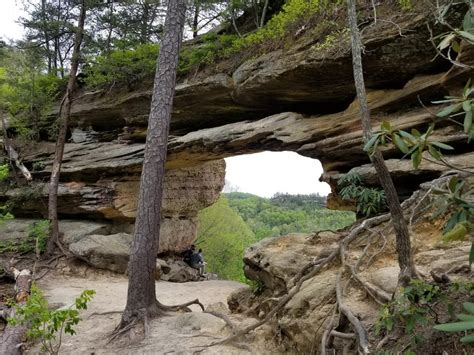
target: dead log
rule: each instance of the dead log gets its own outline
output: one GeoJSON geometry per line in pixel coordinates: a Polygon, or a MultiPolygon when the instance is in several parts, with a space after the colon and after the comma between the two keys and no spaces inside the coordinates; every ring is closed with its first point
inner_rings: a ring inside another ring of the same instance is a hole
{"type": "MultiPolygon", "coordinates": [[[[0,354],[11,355],[22,354],[23,346],[26,339],[27,326],[23,325],[19,325],[13,326],[9,324],[5,327],[3,336],[0,341],[0,354]]],[[[12,267],[12,272],[16,281],[14,289],[15,291],[15,299],[17,304],[21,306],[25,304],[29,297],[32,283],[32,274],[30,270],[24,269],[20,271],[12,267]]],[[[6,320],[15,316],[15,308],[11,308],[4,311],[2,315],[6,320]]]]}
{"type": "Polygon", "coordinates": [[[28,169],[24,166],[24,164],[20,161],[18,152],[13,148],[7,134],[7,130],[5,116],[6,115],[2,114],[2,124],[4,139],[4,147],[10,161],[10,162],[14,162],[17,167],[21,172],[28,182],[32,180],[32,176],[28,169]]]}

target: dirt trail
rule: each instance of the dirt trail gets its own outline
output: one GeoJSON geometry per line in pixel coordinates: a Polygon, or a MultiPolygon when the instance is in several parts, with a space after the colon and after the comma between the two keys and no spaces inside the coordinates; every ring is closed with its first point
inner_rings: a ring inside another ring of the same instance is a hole
{"type": "MultiPolygon", "coordinates": [[[[106,345],[106,338],[114,330],[120,319],[120,313],[124,308],[126,300],[127,286],[127,279],[121,276],[97,275],[93,277],[83,278],[78,277],[52,276],[39,282],[39,286],[43,289],[50,303],[56,303],[62,305],[70,305],[77,296],[85,289],[94,289],[96,294],[87,311],[81,313],[82,322],[76,327],[77,335],[72,337],[66,336],[63,340],[60,354],[191,354],[201,346],[224,337],[229,334],[229,330],[224,321],[211,315],[200,312],[199,307],[192,306],[193,313],[180,313],[165,317],[152,320],[149,325],[150,333],[145,340],[137,344],[122,346],[106,345]]],[[[182,303],[197,298],[206,306],[219,302],[226,304],[227,297],[232,291],[246,285],[231,281],[211,281],[180,283],[173,283],[161,281],[156,283],[157,296],[163,304],[173,304],[182,303]]],[[[252,343],[251,347],[218,346],[205,350],[200,354],[259,354],[276,353],[264,338],[262,331],[246,339],[246,344],[252,343]]],[[[240,326],[253,322],[254,320],[233,316],[232,319],[240,326]]]]}

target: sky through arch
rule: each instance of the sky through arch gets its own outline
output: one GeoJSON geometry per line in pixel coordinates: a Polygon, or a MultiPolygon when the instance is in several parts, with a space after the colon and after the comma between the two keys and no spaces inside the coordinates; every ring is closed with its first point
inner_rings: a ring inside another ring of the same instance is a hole
{"type": "Polygon", "coordinates": [[[235,191],[251,193],[263,197],[272,197],[276,192],[294,194],[308,194],[317,193],[324,196],[331,192],[328,184],[319,181],[320,176],[323,172],[321,164],[318,160],[305,157],[293,152],[286,151],[284,152],[265,152],[238,156],[226,158],[226,186],[223,192],[235,191]]]}

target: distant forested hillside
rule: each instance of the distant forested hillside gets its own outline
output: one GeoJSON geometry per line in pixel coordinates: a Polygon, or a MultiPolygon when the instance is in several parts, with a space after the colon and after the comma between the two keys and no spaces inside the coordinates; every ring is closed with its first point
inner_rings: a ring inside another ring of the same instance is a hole
{"type": "Polygon", "coordinates": [[[350,212],[336,211],[325,209],[325,198],[318,195],[298,195],[278,194],[269,199],[246,193],[233,192],[233,193],[222,194],[217,203],[199,212],[199,223],[197,245],[203,249],[205,258],[208,263],[208,271],[217,273],[223,279],[229,279],[244,282],[242,258],[246,248],[258,241],[267,237],[274,237],[294,232],[309,233],[329,229],[336,230],[351,224],[355,219],[354,213],[350,212]]]}
{"type": "Polygon", "coordinates": [[[325,197],[316,194],[304,195],[277,194],[273,197],[269,199],[246,193],[233,192],[225,195],[229,202],[230,207],[240,215],[254,233],[258,240],[268,237],[273,237],[295,232],[308,233],[326,229],[335,230],[345,227],[355,221],[355,217],[354,213],[345,211],[336,211],[325,209],[325,197]]]}

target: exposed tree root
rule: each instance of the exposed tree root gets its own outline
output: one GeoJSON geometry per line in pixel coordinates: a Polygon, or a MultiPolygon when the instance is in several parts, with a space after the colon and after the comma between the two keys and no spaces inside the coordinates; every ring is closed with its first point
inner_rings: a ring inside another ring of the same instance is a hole
{"type": "Polygon", "coordinates": [[[365,354],[369,354],[369,345],[367,332],[365,328],[358,318],[353,314],[349,307],[346,306],[343,301],[343,297],[341,289],[341,278],[342,272],[339,272],[336,283],[336,297],[339,309],[341,312],[349,321],[355,329],[357,334],[358,341],[360,350],[365,354]]]}
{"type": "Polygon", "coordinates": [[[274,315],[276,315],[278,311],[282,309],[294,295],[298,293],[303,283],[307,280],[315,276],[323,267],[327,265],[335,259],[339,253],[339,249],[335,249],[324,261],[317,264],[312,271],[307,274],[303,276],[298,280],[293,288],[287,294],[280,298],[278,303],[265,317],[265,318],[251,325],[239,330],[234,331],[230,336],[224,339],[210,344],[205,347],[210,347],[223,344],[228,343],[235,340],[244,335],[258,328],[272,319],[274,315]]]}
{"type": "Polygon", "coordinates": [[[198,305],[204,313],[205,311],[205,306],[197,299],[181,304],[171,306],[162,304],[157,300],[147,309],[143,309],[127,316],[125,321],[123,316],[121,321],[117,327],[112,333],[107,340],[107,345],[127,335],[133,340],[137,336],[130,333],[138,324],[142,324],[144,329],[142,335],[145,336],[148,334],[149,323],[149,319],[154,317],[167,315],[171,312],[191,312],[190,306],[194,304],[198,305]]]}

